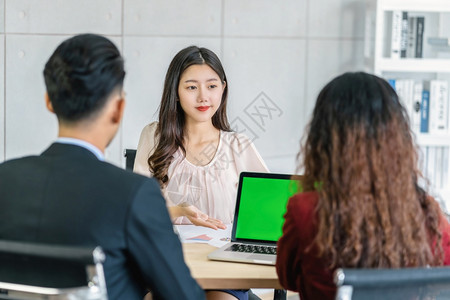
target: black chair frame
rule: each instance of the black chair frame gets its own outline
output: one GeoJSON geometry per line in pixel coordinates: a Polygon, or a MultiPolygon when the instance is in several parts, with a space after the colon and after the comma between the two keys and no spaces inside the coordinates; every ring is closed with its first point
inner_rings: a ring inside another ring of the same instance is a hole
{"type": "Polygon", "coordinates": [[[366,300],[375,299],[381,299],[385,300],[396,299],[450,299],[450,267],[429,267],[426,268],[377,269],[337,269],[334,275],[334,279],[337,286],[337,291],[336,300],[357,300],[362,299],[366,300]]]}
{"type": "Polygon", "coordinates": [[[90,299],[107,300],[107,293],[103,270],[104,253],[100,247],[74,247],[1,240],[0,245],[0,299],[90,299]]]}

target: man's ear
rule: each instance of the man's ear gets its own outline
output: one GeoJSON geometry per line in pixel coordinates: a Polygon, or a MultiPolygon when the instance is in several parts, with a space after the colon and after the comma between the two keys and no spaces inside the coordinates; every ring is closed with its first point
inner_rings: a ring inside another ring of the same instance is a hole
{"type": "Polygon", "coordinates": [[[123,97],[114,101],[114,110],[112,115],[112,119],[113,123],[120,123],[123,117],[123,115],[125,107],[125,98],[123,97]]]}
{"type": "Polygon", "coordinates": [[[51,112],[51,113],[55,113],[53,107],[53,106],[50,100],[48,93],[46,92],[44,96],[47,110],[51,112]]]}

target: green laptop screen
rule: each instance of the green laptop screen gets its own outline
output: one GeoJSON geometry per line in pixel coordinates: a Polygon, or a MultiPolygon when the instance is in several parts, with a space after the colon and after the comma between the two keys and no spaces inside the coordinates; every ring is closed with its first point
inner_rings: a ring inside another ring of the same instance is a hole
{"type": "Polygon", "coordinates": [[[288,199],[298,191],[298,181],[290,179],[268,178],[244,177],[242,183],[239,207],[236,223],[236,232],[235,237],[238,239],[245,239],[271,241],[277,241],[281,236],[288,199]]]}

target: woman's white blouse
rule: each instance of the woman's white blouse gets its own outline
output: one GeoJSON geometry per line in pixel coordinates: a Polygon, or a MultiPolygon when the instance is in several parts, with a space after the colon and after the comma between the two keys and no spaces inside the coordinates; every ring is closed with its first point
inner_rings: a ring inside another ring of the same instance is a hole
{"type": "MultiPolygon", "coordinates": [[[[174,155],[168,170],[168,184],[162,191],[168,205],[193,205],[211,217],[222,220],[225,224],[229,224],[233,221],[239,175],[241,171],[264,172],[269,172],[267,167],[251,141],[245,135],[233,132],[220,131],[220,138],[218,147],[205,148],[204,152],[216,152],[212,160],[207,165],[198,166],[188,161],[180,148],[174,155]]],[[[138,145],[134,167],[134,172],[150,177],[152,176],[147,161],[149,157],[153,152],[155,147],[155,132],[158,122],[154,122],[143,128],[138,145]]],[[[183,216],[174,220],[174,224],[190,224],[189,220],[183,216]]]]}

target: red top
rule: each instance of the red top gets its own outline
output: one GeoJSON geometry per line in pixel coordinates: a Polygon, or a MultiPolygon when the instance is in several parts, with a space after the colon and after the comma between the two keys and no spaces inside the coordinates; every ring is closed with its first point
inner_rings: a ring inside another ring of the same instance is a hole
{"type": "MultiPolygon", "coordinates": [[[[304,251],[311,244],[317,231],[317,225],[314,212],[318,199],[318,194],[314,191],[297,194],[290,198],[285,216],[285,222],[283,226],[283,234],[278,243],[276,268],[281,285],[286,289],[299,292],[301,300],[320,299],[335,299],[336,287],[333,281],[333,270],[328,269],[320,258],[316,257],[313,253],[304,251]]],[[[450,225],[442,214],[440,222],[440,227],[442,234],[442,245],[444,253],[444,265],[450,265],[450,225]]]]}

